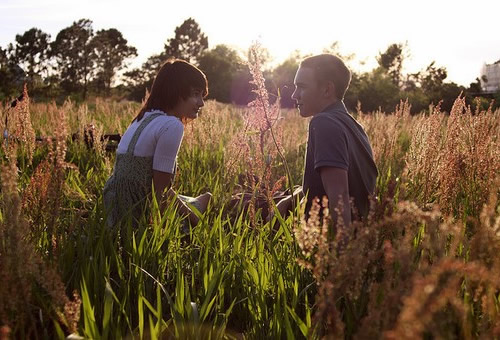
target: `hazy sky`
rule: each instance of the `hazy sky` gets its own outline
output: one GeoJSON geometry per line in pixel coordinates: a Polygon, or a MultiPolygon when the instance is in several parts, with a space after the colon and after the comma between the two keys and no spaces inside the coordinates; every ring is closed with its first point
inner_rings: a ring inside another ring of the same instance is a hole
{"type": "Polygon", "coordinates": [[[50,34],[53,40],[59,31],[81,18],[92,19],[94,30],[113,28],[120,30],[130,44],[138,49],[138,57],[133,61],[133,65],[141,65],[150,55],[160,52],[167,39],[173,37],[175,28],[189,17],[194,18],[208,37],[210,47],[223,43],[245,51],[255,39],[268,49],[275,63],[279,63],[297,49],[304,53],[318,53],[335,41],[339,41],[341,54],[356,53],[356,62],[365,61],[364,69],[372,69],[376,63],[375,57],[390,44],[396,42],[407,42],[411,57],[406,63],[407,71],[416,71],[424,68],[432,61],[448,69],[448,80],[467,86],[478,77],[482,63],[492,63],[500,59],[500,0],[455,1],[427,0],[388,0],[370,1],[352,0],[338,1],[334,0],[322,1],[315,0],[297,1],[266,0],[232,1],[185,0],[141,1],[117,0],[0,0],[0,45],[4,48],[15,39],[15,35],[34,27],[50,34]]]}

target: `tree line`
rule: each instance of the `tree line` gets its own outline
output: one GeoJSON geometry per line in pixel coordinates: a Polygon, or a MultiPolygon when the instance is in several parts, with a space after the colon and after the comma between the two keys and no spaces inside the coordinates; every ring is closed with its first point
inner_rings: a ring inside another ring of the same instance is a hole
{"type": "MultiPolygon", "coordinates": [[[[15,37],[15,42],[10,44],[4,49],[0,46],[0,101],[10,100],[21,92],[23,84],[27,84],[31,96],[36,100],[64,99],[69,96],[76,100],[84,100],[90,96],[125,98],[138,101],[142,100],[162,63],[169,58],[181,58],[198,66],[207,76],[210,86],[209,98],[222,102],[244,105],[253,99],[249,70],[238,51],[224,44],[209,48],[208,38],[194,19],[189,18],[175,29],[174,36],[168,39],[160,52],[149,57],[142,66],[131,70],[127,68],[128,62],[138,54],[136,48],[131,46],[119,30],[112,28],[94,31],[91,19],[81,19],[61,30],[52,41],[50,35],[35,27],[15,37]]],[[[408,74],[403,73],[403,66],[409,52],[405,43],[393,43],[376,57],[378,67],[368,72],[358,72],[353,69],[352,83],[345,99],[346,105],[351,109],[361,108],[364,112],[379,110],[390,112],[402,100],[408,98],[415,113],[427,109],[430,104],[441,105],[442,110],[449,111],[456,97],[462,92],[471,103],[474,97],[479,97],[479,103],[483,106],[489,105],[489,100],[482,98],[479,78],[466,87],[446,81],[447,72],[445,67],[438,66],[433,62],[419,72],[408,74]]],[[[296,51],[285,61],[273,68],[269,68],[264,72],[269,92],[280,98],[283,107],[293,107],[290,97],[293,90],[293,79],[301,59],[307,56],[296,51]]],[[[340,55],[348,64],[354,59],[355,55],[343,55],[339,50],[339,44],[335,42],[323,51],[340,55]]],[[[492,97],[500,103],[500,92],[492,97]]]]}

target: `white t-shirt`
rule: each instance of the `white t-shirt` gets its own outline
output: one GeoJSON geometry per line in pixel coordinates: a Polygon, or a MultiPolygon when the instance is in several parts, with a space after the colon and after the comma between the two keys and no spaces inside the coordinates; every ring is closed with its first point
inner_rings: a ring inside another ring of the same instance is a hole
{"type": "Polygon", "coordinates": [[[154,113],[163,113],[164,115],[155,118],[144,128],[137,141],[133,154],[140,157],[153,157],[153,170],[165,172],[173,174],[175,171],[177,154],[183,137],[184,127],[180,119],[174,116],[168,116],[163,112],[159,110],[154,110],[145,113],[143,117],[139,122],[135,121],[127,128],[118,145],[117,153],[123,154],[126,153],[130,142],[136,130],[146,117],[154,113]]]}

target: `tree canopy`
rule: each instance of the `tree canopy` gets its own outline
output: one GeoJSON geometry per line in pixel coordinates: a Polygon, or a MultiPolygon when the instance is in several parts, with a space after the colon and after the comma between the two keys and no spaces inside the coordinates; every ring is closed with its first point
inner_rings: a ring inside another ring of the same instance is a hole
{"type": "Polygon", "coordinates": [[[172,57],[182,59],[194,64],[197,64],[199,59],[202,54],[209,46],[207,37],[201,30],[197,22],[193,18],[188,18],[179,26],[175,30],[175,36],[169,39],[165,46],[164,54],[167,58],[172,57]]]}
{"type": "Polygon", "coordinates": [[[15,45],[10,44],[9,49],[11,61],[23,69],[27,76],[28,87],[31,91],[35,87],[36,83],[42,81],[42,77],[48,75],[49,63],[48,64],[49,58],[50,35],[37,28],[31,28],[22,35],[18,34],[15,39],[15,45]]]}
{"type": "Polygon", "coordinates": [[[70,26],[60,31],[56,37],[56,39],[52,44],[52,54],[56,61],[57,65],[57,72],[59,76],[61,86],[67,93],[82,91],[84,100],[87,93],[89,81],[95,71],[93,67],[94,62],[93,57],[93,48],[91,41],[94,34],[92,26],[92,21],[88,19],[81,19],[76,21],[70,26]]]}
{"type": "MultiPolygon", "coordinates": [[[[169,58],[181,58],[196,65],[205,73],[209,82],[209,98],[217,101],[245,105],[252,99],[249,69],[240,55],[244,54],[222,43],[209,50],[208,38],[194,18],[188,18],[176,27],[171,37],[167,37],[159,52],[148,57],[141,67],[131,69],[127,67],[128,61],[137,56],[137,51],[117,28],[100,29],[95,33],[91,19],[80,19],[60,31],[52,42],[50,35],[35,27],[15,36],[15,41],[4,48],[0,47],[0,101],[19,95],[22,90],[23,83],[27,83],[32,98],[45,100],[70,96],[78,100],[87,98],[89,94],[97,96],[116,96],[141,101],[162,64],[169,58]]],[[[349,109],[355,110],[360,102],[362,111],[381,110],[391,112],[400,101],[408,98],[414,112],[426,110],[430,104],[441,105],[442,110],[449,111],[459,93],[465,93],[470,103],[473,97],[482,95],[479,77],[467,88],[447,81],[447,69],[433,62],[418,72],[405,74],[404,64],[409,55],[409,49],[406,43],[392,43],[375,57],[378,66],[370,71],[358,72],[352,65],[356,58],[355,54],[341,52],[339,41],[335,41],[322,51],[335,54],[341,57],[352,70],[352,80],[344,101],[349,109]]],[[[294,102],[291,98],[294,88],[293,80],[300,61],[305,57],[297,51],[293,53],[284,61],[272,67],[270,53],[266,53],[264,74],[271,99],[280,96],[282,107],[294,107],[294,102]]],[[[500,98],[500,93],[489,97],[500,98]]]]}
{"type": "Polygon", "coordinates": [[[91,46],[93,49],[93,55],[95,63],[95,81],[97,86],[97,90],[102,91],[106,94],[109,95],[113,79],[117,71],[125,67],[124,60],[133,57],[137,56],[137,52],[136,48],[128,45],[127,41],[117,29],[113,28],[105,30],[99,30],[91,40],[91,46]]]}

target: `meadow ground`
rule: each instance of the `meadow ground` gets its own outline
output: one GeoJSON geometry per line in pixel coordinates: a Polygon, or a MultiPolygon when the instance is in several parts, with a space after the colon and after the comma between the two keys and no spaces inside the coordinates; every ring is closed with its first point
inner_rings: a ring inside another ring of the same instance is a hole
{"type": "Polygon", "coordinates": [[[245,190],[265,199],[274,192],[301,183],[308,121],[294,112],[266,106],[276,120],[271,129],[256,118],[262,107],[237,107],[208,101],[200,117],[186,126],[174,187],[181,193],[195,196],[209,189],[214,198],[199,224],[184,235],[181,228],[183,223],[172,205],[162,216],[155,205],[151,218],[133,229],[112,230],[106,227],[102,201],[102,188],[112,169],[114,155],[99,138],[104,133],[123,133],[139,108],[138,104],[95,99],[79,106],[68,101],[64,105],[23,103],[15,108],[3,107],[1,125],[9,114],[8,129],[16,139],[2,139],[0,213],[0,338],[64,338],[69,334],[98,339],[130,337],[239,338],[259,339],[341,337],[362,339],[459,338],[500,338],[500,215],[499,210],[500,112],[474,110],[459,97],[449,115],[435,106],[426,113],[411,116],[409,103],[403,103],[391,113],[353,113],[369,134],[380,175],[369,220],[352,226],[349,246],[340,253],[325,221],[302,222],[299,211],[284,219],[278,215],[268,224],[256,208],[227,207],[232,195],[245,190]],[[93,146],[89,149],[81,137],[89,124],[94,124],[93,146]],[[53,136],[51,140],[35,143],[35,136],[53,136]],[[71,133],[81,136],[72,142],[71,133]]]}

